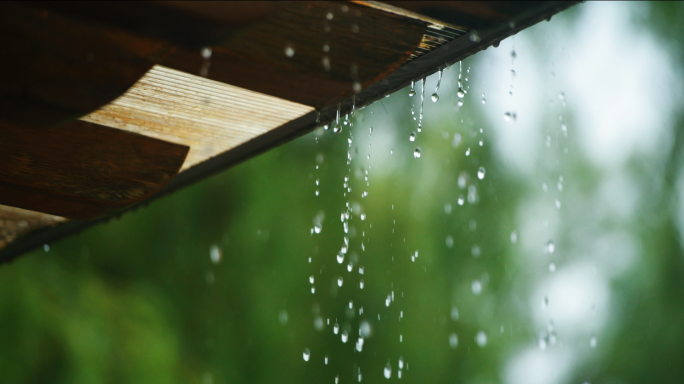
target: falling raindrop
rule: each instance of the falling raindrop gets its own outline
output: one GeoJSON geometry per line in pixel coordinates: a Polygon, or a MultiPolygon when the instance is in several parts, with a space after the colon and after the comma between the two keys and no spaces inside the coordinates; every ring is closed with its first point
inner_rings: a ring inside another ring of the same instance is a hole
{"type": "Polygon", "coordinates": [[[314,277],[312,274],[309,278],[310,283],[313,284],[314,282],[314,277]]]}
{"type": "Polygon", "coordinates": [[[446,238],[446,244],[447,248],[452,248],[454,243],[453,237],[450,235],[449,234],[446,238]]]}
{"type": "Polygon", "coordinates": [[[478,295],[482,292],[482,283],[478,280],[476,280],[472,282],[471,287],[473,294],[478,295]]]}
{"type": "Polygon", "coordinates": [[[222,255],[221,251],[217,245],[212,245],[210,248],[210,257],[211,261],[215,264],[218,264],[221,260],[222,259],[222,255]]]}
{"type": "Polygon", "coordinates": [[[326,17],[327,20],[332,20],[334,16],[334,15],[332,11],[328,11],[330,12],[327,12],[326,17]]]}
{"type": "Polygon", "coordinates": [[[596,348],[597,344],[597,340],[596,336],[592,336],[589,342],[591,348],[596,348]]]}
{"type": "Polygon", "coordinates": [[[416,140],[416,134],[415,132],[411,132],[409,136],[409,140],[412,142],[416,140]]]}
{"type": "Polygon", "coordinates": [[[457,91],[457,96],[460,98],[464,98],[465,94],[465,91],[461,88],[460,87],[457,91]]]}
{"type": "Polygon", "coordinates": [[[547,253],[552,254],[554,253],[555,249],[555,245],[554,241],[550,239],[547,243],[546,245],[546,249],[547,253]]]}
{"type": "Polygon", "coordinates": [[[452,210],[452,207],[450,203],[445,203],[444,206],[444,210],[447,215],[451,214],[452,210]]]}
{"type": "Polygon", "coordinates": [[[328,365],[329,359],[330,358],[326,355],[324,358],[324,364],[327,365],[328,365]]]}
{"type": "Polygon", "coordinates": [[[463,195],[459,195],[458,199],[457,200],[458,205],[462,206],[463,204],[464,206],[465,199],[463,195]]]}
{"type": "Polygon", "coordinates": [[[411,97],[415,96],[416,92],[415,89],[415,82],[413,81],[411,81],[411,87],[409,93],[409,97],[411,97]]]}
{"type": "Polygon", "coordinates": [[[310,358],[311,353],[309,349],[310,348],[305,348],[303,352],[303,359],[308,362],[310,358]]]}
{"type": "Polygon", "coordinates": [[[477,344],[481,347],[485,347],[487,345],[488,339],[486,333],[483,331],[479,331],[476,335],[475,339],[477,344]]]}
{"type": "Polygon", "coordinates": [[[341,340],[344,344],[345,343],[348,341],[348,333],[346,330],[342,332],[341,336],[341,340]]]}
{"type": "Polygon", "coordinates": [[[561,207],[561,202],[557,199],[555,199],[555,207],[558,209],[562,208],[561,207]]]}
{"type": "Polygon", "coordinates": [[[510,235],[510,240],[513,244],[517,243],[518,237],[517,231],[512,231],[510,235]]]}
{"type": "Polygon", "coordinates": [[[452,349],[455,349],[458,345],[458,337],[455,333],[451,333],[449,336],[449,344],[452,349]]]}
{"type": "Polygon", "coordinates": [[[342,277],[338,277],[337,282],[337,283],[340,288],[343,284],[343,279],[342,277]]]}
{"type": "Polygon", "coordinates": [[[485,175],[485,168],[483,167],[479,167],[477,174],[479,180],[480,178],[480,180],[484,179],[485,175]]]}
{"type": "Polygon", "coordinates": [[[420,158],[422,153],[421,149],[419,148],[421,147],[417,147],[414,151],[414,158],[420,158]]]}
{"type": "Polygon", "coordinates": [[[390,363],[388,362],[385,367],[383,373],[383,374],[386,379],[390,379],[391,377],[392,369],[390,363]]]}
{"type": "Polygon", "coordinates": [[[205,60],[209,60],[211,58],[212,54],[212,48],[210,47],[205,47],[201,49],[201,55],[205,60]]]}
{"type": "Polygon", "coordinates": [[[434,92],[431,97],[432,102],[436,102],[440,99],[439,98],[438,92],[440,87],[443,71],[441,68],[438,73],[438,80],[435,91],[434,92]]]}
{"type": "Polygon", "coordinates": [[[482,99],[481,100],[482,104],[486,104],[486,100],[484,92],[482,95],[482,99]]]}
{"type": "Polygon", "coordinates": [[[459,319],[460,315],[457,307],[452,307],[451,312],[451,317],[452,321],[456,321],[459,319]]]}
{"type": "Polygon", "coordinates": [[[318,234],[321,232],[322,228],[321,224],[318,223],[314,225],[314,231],[317,235],[318,234]]]}
{"type": "Polygon", "coordinates": [[[454,148],[458,147],[461,143],[462,142],[462,138],[461,134],[457,133],[456,132],[453,136],[452,145],[454,148]]]}
{"type": "Polygon", "coordinates": [[[469,156],[471,151],[470,150],[469,146],[466,150],[465,155],[465,156],[469,156]]]}
{"type": "Polygon", "coordinates": [[[284,50],[286,57],[291,58],[293,57],[295,53],[295,49],[294,48],[291,44],[287,44],[284,50]]]}
{"type": "Polygon", "coordinates": [[[479,257],[481,254],[481,248],[477,245],[473,245],[471,249],[471,255],[475,258],[479,258],[479,257]]]}
{"type": "Polygon", "coordinates": [[[552,263],[549,264],[549,271],[551,272],[555,272],[556,270],[556,264],[552,262],[552,263]]]}
{"type": "Polygon", "coordinates": [[[333,327],[333,332],[334,334],[338,334],[339,332],[339,328],[340,328],[338,323],[335,323],[333,327]]]}

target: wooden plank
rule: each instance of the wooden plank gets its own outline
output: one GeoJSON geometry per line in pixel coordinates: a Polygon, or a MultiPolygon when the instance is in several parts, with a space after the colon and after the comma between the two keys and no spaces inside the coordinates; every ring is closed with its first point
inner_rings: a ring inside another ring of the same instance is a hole
{"type": "Polygon", "coordinates": [[[143,199],[158,191],[177,174],[188,152],[188,147],[171,143],[124,131],[81,121],[77,121],[56,127],[38,130],[25,128],[7,124],[0,124],[0,177],[0,204],[76,219],[92,219],[143,199]]]}
{"type": "Polygon", "coordinates": [[[121,95],[152,67],[154,63],[173,49],[173,45],[166,42],[135,36],[123,30],[107,29],[59,14],[13,2],[0,2],[0,68],[0,122],[31,127],[47,127],[64,123],[84,115],[110,102],[121,95]]]}
{"type": "Polygon", "coordinates": [[[137,133],[190,147],[190,151],[182,169],[188,168],[235,147],[312,111],[311,107],[160,66],[156,66],[125,94],[110,104],[82,118],[85,121],[137,133]]]}
{"type": "Polygon", "coordinates": [[[15,240],[27,234],[46,227],[53,227],[58,224],[66,221],[66,219],[61,217],[17,208],[0,205],[0,249],[4,248],[15,240]]]}
{"type": "Polygon", "coordinates": [[[409,58],[421,41],[429,23],[424,21],[348,2],[327,2],[305,1],[290,3],[276,12],[268,19],[243,30],[238,38],[213,46],[210,60],[205,60],[197,51],[179,49],[161,61],[162,65],[189,73],[206,75],[211,79],[311,106],[320,108],[339,102],[355,93],[354,84],[362,89],[377,81],[398,68],[409,58]],[[293,56],[288,58],[285,51],[288,47],[292,49],[293,56]]]}

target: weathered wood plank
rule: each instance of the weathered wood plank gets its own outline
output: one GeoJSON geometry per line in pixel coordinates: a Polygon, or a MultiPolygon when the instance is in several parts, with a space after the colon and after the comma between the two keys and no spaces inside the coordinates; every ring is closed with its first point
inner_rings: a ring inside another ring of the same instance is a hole
{"type": "Polygon", "coordinates": [[[0,2],[0,95],[0,122],[31,127],[48,127],[67,122],[89,113],[119,97],[153,66],[155,62],[173,49],[173,45],[166,42],[133,35],[125,31],[112,28],[108,29],[43,9],[12,2],[0,2]]]}
{"type": "Polygon", "coordinates": [[[148,197],[167,183],[177,174],[187,155],[188,147],[163,141],[124,131],[81,121],[77,121],[57,127],[44,129],[29,129],[7,124],[0,125],[0,204],[76,219],[92,219],[148,197]]]}

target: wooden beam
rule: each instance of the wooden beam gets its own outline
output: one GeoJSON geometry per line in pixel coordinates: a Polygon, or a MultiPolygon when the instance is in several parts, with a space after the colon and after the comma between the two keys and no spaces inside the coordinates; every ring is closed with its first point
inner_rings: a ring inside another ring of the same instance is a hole
{"type": "Polygon", "coordinates": [[[188,147],[170,143],[133,133],[81,121],[77,121],[57,127],[44,129],[29,129],[7,124],[0,125],[0,204],[81,220],[96,218],[148,197],[159,190],[177,174],[187,155],[188,147]]]}

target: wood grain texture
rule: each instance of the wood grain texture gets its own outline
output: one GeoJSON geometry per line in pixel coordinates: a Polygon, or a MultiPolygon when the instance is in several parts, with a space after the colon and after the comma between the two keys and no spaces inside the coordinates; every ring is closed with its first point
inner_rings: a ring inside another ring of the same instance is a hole
{"type": "Polygon", "coordinates": [[[82,118],[83,120],[191,147],[183,170],[233,148],[314,110],[310,107],[289,101],[159,66],[155,66],[140,81],[121,97],[110,104],[82,118]]]}
{"type": "Polygon", "coordinates": [[[110,102],[122,94],[152,67],[155,62],[173,50],[174,46],[166,42],[133,35],[128,32],[112,28],[107,29],[76,19],[24,4],[12,2],[0,2],[0,95],[0,122],[31,127],[48,127],[64,123],[86,114],[110,102]]]}
{"type": "Polygon", "coordinates": [[[76,219],[91,219],[148,197],[167,183],[177,174],[188,152],[188,147],[82,121],[77,121],[62,126],[46,129],[29,129],[0,123],[0,181],[0,204],[76,219]]]}
{"type": "Polygon", "coordinates": [[[16,239],[36,230],[48,227],[52,227],[67,220],[62,217],[26,210],[14,207],[0,205],[0,249],[2,249],[16,239]]]}
{"type": "Polygon", "coordinates": [[[208,78],[318,108],[334,104],[354,94],[353,84],[357,82],[365,88],[400,67],[418,47],[429,23],[411,18],[348,2],[324,2],[306,1],[290,3],[276,12],[268,19],[243,30],[238,37],[219,45],[212,46],[213,52],[210,60],[203,59],[199,51],[179,49],[162,61],[162,65],[189,73],[198,74],[205,68],[208,78]],[[295,56],[288,58],[285,53],[285,47],[292,47],[295,56]],[[329,70],[324,63],[327,57],[329,70]],[[324,46],[330,48],[326,53],[324,46]]]}

